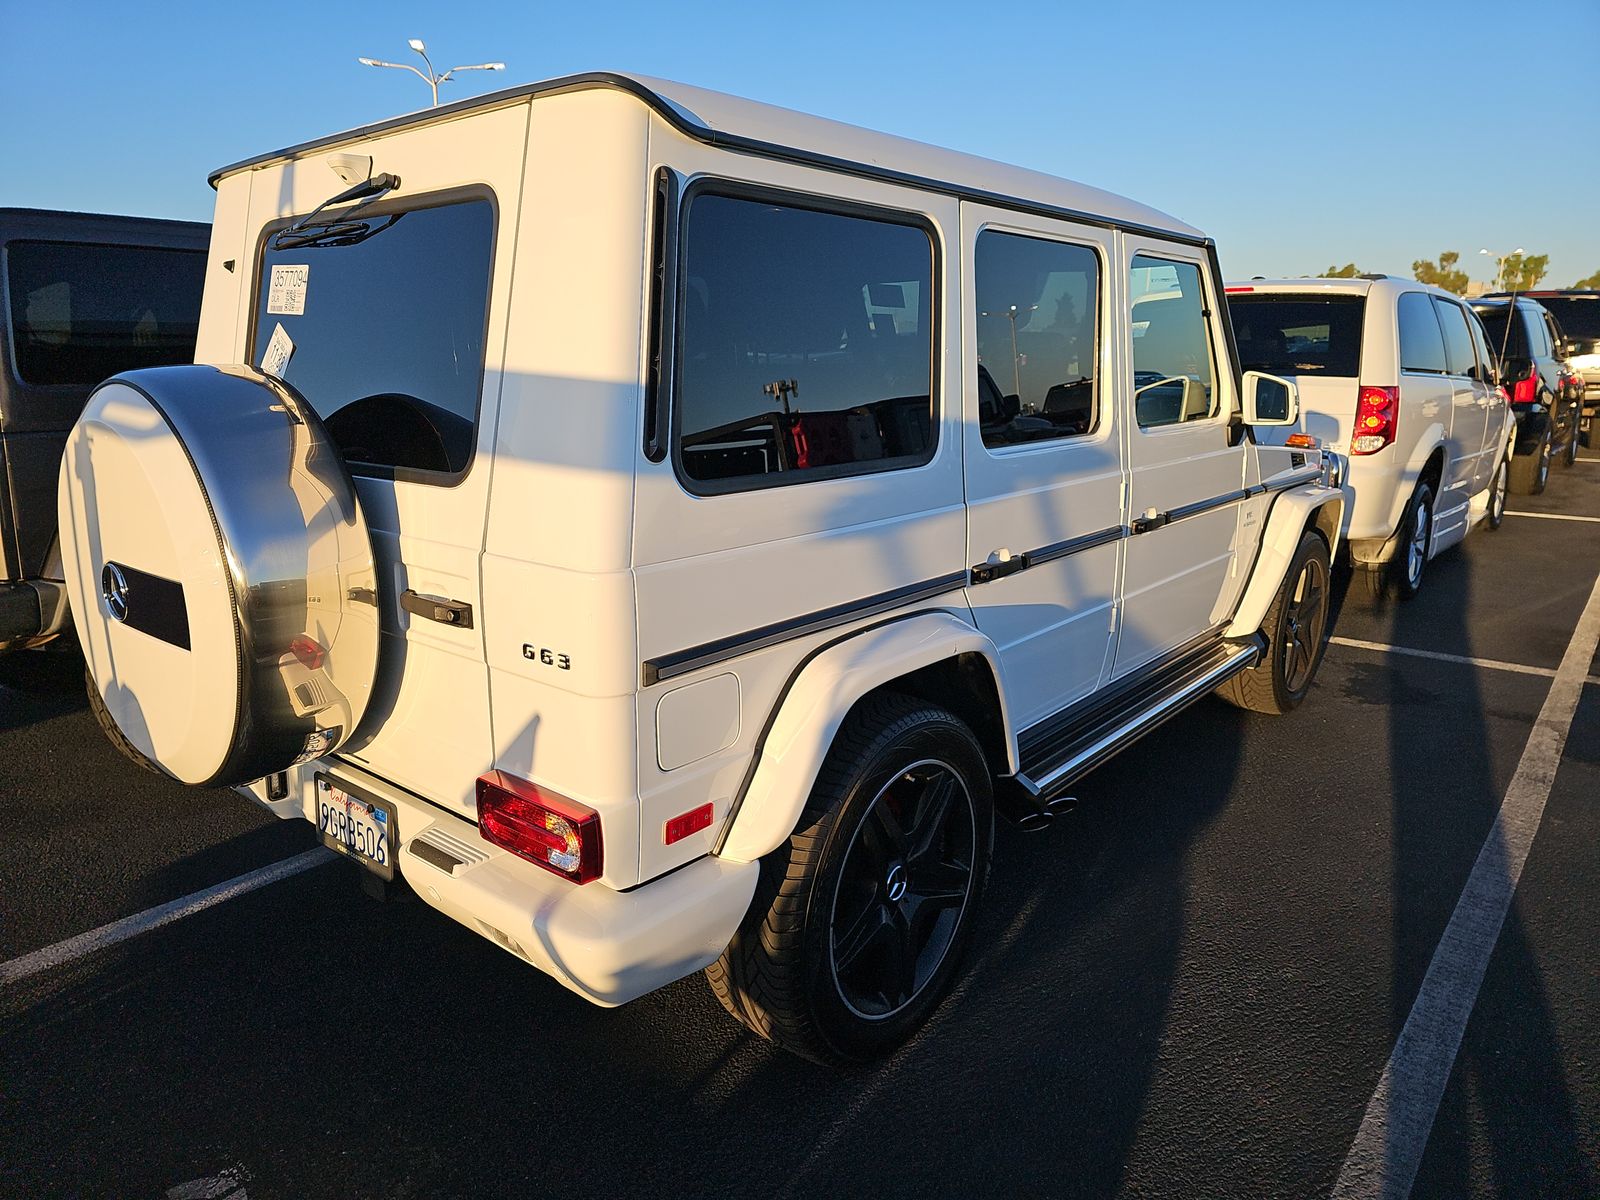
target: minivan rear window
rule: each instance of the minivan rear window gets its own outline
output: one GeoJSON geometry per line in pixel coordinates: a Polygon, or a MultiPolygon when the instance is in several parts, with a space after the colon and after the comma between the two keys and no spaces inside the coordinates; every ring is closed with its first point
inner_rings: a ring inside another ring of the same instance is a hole
{"type": "Polygon", "coordinates": [[[22,383],[35,386],[91,386],[121,371],[193,362],[205,266],[204,252],[163,248],[41,241],[15,241],[6,246],[5,259],[15,373],[22,383]]]}
{"type": "Polygon", "coordinates": [[[353,243],[324,242],[274,249],[268,236],[258,277],[252,361],[260,366],[273,351],[274,338],[290,352],[276,373],[308,399],[356,474],[432,479],[463,473],[472,457],[482,382],[495,220],[492,202],[477,198],[365,217],[366,233],[353,243]]]}
{"type": "Polygon", "coordinates": [[[1348,377],[1359,376],[1365,304],[1363,296],[1317,296],[1260,294],[1229,296],[1229,308],[1243,368],[1279,375],[1309,374],[1348,377]]]}

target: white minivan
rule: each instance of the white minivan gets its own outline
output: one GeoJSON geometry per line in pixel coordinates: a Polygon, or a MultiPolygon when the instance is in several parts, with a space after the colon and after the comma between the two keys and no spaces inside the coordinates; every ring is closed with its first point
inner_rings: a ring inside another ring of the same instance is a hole
{"type": "Polygon", "coordinates": [[[1039,827],[1079,775],[1211,692],[1268,713],[1291,710],[1310,690],[1330,625],[1329,574],[1344,501],[1314,445],[1264,446],[1256,430],[1297,420],[1294,385],[1238,369],[1211,241],[1163,213],[1082,185],[677,84],[595,73],[518,88],[265,154],[219,171],[197,366],[125,374],[101,385],[68,442],[60,484],[64,561],[102,720],[129,748],[183,783],[237,786],[282,816],[309,819],[327,843],[597,1004],[618,1005],[703,968],[729,1011],[759,1033],[819,1060],[868,1058],[907,1038],[956,979],[989,867],[995,813],[1039,827]]]}
{"type": "Polygon", "coordinates": [[[1371,274],[1354,278],[1255,279],[1227,285],[1227,298],[1243,366],[1277,373],[1297,383],[1305,429],[1345,460],[1345,545],[1371,593],[1409,598],[1419,590],[1428,560],[1462,539],[1479,521],[1498,529],[1505,510],[1515,418],[1498,383],[1496,363],[1477,315],[1453,294],[1414,281],[1371,274]]]}

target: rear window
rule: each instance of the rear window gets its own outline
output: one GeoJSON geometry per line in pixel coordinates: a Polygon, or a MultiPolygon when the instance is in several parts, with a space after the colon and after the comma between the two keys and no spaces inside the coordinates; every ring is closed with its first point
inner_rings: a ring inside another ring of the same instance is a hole
{"type": "Polygon", "coordinates": [[[1592,340],[1600,340],[1600,296],[1585,297],[1573,296],[1540,296],[1537,301],[1555,316],[1565,333],[1570,337],[1592,340]]]}
{"type": "Polygon", "coordinates": [[[1399,341],[1402,371],[1443,374],[1446,369],[1446,357],[1442,332],[1429,295],[1422,293],[1403,293],[1397,303],[1399,341]]]}
{"type": "Polygon", "coordinates": [[[1366,298],[1359,296],[1312,297],[1297,295],[1254,294],[1229,296],[1229,308],[1243,368],[1281,375],[1307,374],[1358,377],[1366,298]]]}
{"type": "Polygon", "coordinates": [[[201,251],[19,240],[6,246],[5,259],[14,367],[17,378],[25,384],[91,386],[123,370],[193,362],[206,257],[201,251]]]}
{"type": "Polygon", "coordinates": [[[1520,320],[1512,323],[1508,338],[1506,306],[1474,307],[1483,325],[1490,347],[1498,359],[1528,357],[1527,340],[1520,320]]]}
{"type": "Polygon", "coordinates": [[[461,474],[471,460],[484,368],[484,348],[495,223],[493,205],[485,198],[363,216],[357,242],[274,249],[268,237],[258,280],[252,360],[259,366],[275,353],[289,352],[276,373],[300,392],[324,420],[329,433],[357,473],[432,477],[461,474]]]}

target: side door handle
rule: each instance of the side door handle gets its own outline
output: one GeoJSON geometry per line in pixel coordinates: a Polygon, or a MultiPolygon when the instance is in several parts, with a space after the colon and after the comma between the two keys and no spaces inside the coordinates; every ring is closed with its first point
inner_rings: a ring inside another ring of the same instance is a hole
{"type": "Polygon", "coordinates": [[[1024,570],[1030,565],[1028,555],[1024,553],[1003,558],[997,558],[992,555],[990,561],[970,567],[970,576],[972,584],[980,584],[990,582],[1024,570]]]}
{"type": "Polygon", "coordinates": [[[400,595],[400,606],[405,611],[419,617],[460,628],[468,629],[473,628],[473,610],[469,603],[419,593],[412,589],[406,589],[400,595]]]}
{"type": "Polygon", "coordinates": [[[1144,514],[1134,519],[1131,525],[1132,533],[1139,534],[1150,532],[1163,527],[1169,523],[1171,518],[1169,512],[1161,512],[1151,509],[1144,514]]]}

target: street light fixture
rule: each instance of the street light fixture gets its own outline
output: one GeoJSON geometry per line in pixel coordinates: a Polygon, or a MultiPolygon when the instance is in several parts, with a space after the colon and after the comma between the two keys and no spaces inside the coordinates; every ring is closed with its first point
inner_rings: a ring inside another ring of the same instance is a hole
{"type": "Polygon", "coordinates": [[[478,70],[500,71],[506,69],[503,61],[451,67],[441,74],[436,72],[427,54],[424,42],[417,38],[408,39],[408,47],[421,56],[427,68],[426,73],[410,64],[396,63],[365,57],[358,58],[358,62],[363,66],[408,70],[429,84],[432,95],[432,106],[439,106],[438,89],[440,84],[449,80],[458,72],[478,70]]]}
{"type": "Polygon", "coordinates": [[[1480,249],[1479,254],[1495,258],[1497,266],[1495,280],[1497,291],[1502,287],[1502,277],[1504,265],[1510,258],[1523,255],[1525,251],[1523,247],[1519,247],[1507,255],[1499,255],[1485,248],[1480,249]]]}

